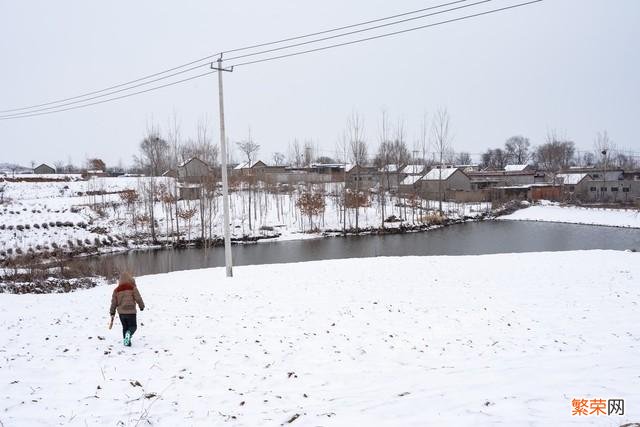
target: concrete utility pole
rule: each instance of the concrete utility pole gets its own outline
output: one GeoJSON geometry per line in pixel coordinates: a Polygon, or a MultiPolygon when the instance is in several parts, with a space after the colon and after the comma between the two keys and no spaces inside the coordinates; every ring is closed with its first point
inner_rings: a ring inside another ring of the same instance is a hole
{"type": "Polygon", "coordinates": [[[223,188],[223,208],[225,255],[226,277],[233,277],[232,262],[232,258],[230,234],[229,196],[228,191],[227,160],[225,127],[224,114],[223,89],[223,83],[222,76],[223,72],[233,72],[233,67],[226,69],[222,67],[222,54],[217,61],[218,66],[214,67],[212,62],[211,68],[218,71],[219,106],[220,126],[221,165],[222,180],[223,188]]]}
{"type": "Polygon", "coordinates": [[[604,202],[605,198],[606,186],[606,182],[607,162],[607,149],[603,149],[601,153],[603,156],[604,172],[602,181],[603,181],[600,193],[601,195],[602,202],[604,202]]]}

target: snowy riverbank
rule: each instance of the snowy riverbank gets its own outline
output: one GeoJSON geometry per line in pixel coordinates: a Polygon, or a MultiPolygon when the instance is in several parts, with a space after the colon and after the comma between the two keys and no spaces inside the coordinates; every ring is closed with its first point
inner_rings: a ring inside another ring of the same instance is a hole
{"type": "Polygon", "coordinates": [[[112,331],[105,329],[111,287],[99,287],[67,294],[0,296],[0,420],[4,426],[95,425],[187,425],[289,425],[368,425],[545,425],[586,424],[619,425],[640,419],[640,358],[640,326],[636,320],[640,296],[640,254],[611,251],[580,251],[572,252],[449,257],[375,258],[239,267],[233,279],[225,279],[223,269],[194,270],[139,278],[139,285],[148,308],[140,314],[133,347],[122,348],[117,323],[112,331]],[[625,399],[625,415],[571,417],[572,399],[625,399]]]}
{"type": "MultiPolygon", "coordinates": [[[[55,182],[14,182],[0,183],[3,189],[0,211],[0,260],[23,255],[44,255],[59,251],[76,255],[119,252],[154,247],[149,230],[151,208],[142,199],[143,189],[149,186],[150,178],[121,177],[117,178],[98,178],[87,181],[55,182]],[[139,198],[127,203],[126,192],[139,198]]],[[[314,189],[325,194],[325,208],[322,213],[313,217],[313,228],[317,233],[309,234],[310,224],[309,218],[301,213],[297,203],[304,186],[276,187],[272,188],[260,187],[250,191],[236,188],[230,195],[231,234],[234,239],[270,238],[274,240],[290,240],[321,236],[325,230],[355,229],[355,209],[348,209],[345,216],[341,205],[342,183],[330,183],[314,189]]],[[[160,244],[171,244],[177,240],[177,228],[182,243],[191,242],[202,237],[214,241],[222,236],[222,198],[217,192],[201,209],[199,200],[181,200],[176,203],[181,216],[176,220],[174,203],[163,203],[175,188],[174,179],[156,177],[157,197],[153,210],[156,223],[156,236],[160,244]]],[[[436,201],[413,201],[387,195],[382,205],[376,194],[371,194],[365,207],[359,208],[358,225],[360,229],[376,229],[381,226],[383,218],[395,217],[393,222],[384,222],[387,229],[419,227],[427,223],[437,207],[436,201]]],[[[443,203],[443,212],[448,219],[457,220],[467,217],[478,218],[491,212],[491,203],[443,203]]]]}
{"type": "Polygon", "coordinates": [[[573,206],[562,206],[548,202],[546,203],[532,206],[516,211],[511,214],[499,217],[500,220],[522,220],[535,221],[556,222],[580,224],[610,226],[617,227],[640,228],[640,210],[636,209],[625,209],[593,208],[573,206]]]}

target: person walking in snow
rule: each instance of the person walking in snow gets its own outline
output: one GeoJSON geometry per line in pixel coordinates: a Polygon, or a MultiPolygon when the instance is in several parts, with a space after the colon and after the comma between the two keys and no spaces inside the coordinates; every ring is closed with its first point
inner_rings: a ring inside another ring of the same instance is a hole
{"type": "Polygon", "coordinates": [[[129,272],[122,272],[119,277],[118,285],[113,292],[111,301],[110,312],[111,317],[114,318],[117,309],[122,326],[123,338],[125,346],[131,346],[131,338],[137,329],[136,314],[136,302],[142,312],[145,306],[141,296],[136,286],[135,280],[129,272]]]}

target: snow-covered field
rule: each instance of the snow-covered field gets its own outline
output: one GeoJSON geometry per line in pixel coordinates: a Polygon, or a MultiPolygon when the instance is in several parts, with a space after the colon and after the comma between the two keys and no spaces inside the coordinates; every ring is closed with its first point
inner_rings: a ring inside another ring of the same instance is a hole
{"type": "Polygon", "coordinates": [[[290,425],[312,426],[605,425],[619,425],[640,419],[640,324],[640,254],[611,250],[451,257],[418,257],[355,259],[235,268],[233,280],[224,278],[224,269],[197,270],[143,277],[137,281],[148,308],[139,315],[139,327],[130,349],[121,346],[119,323],[109,332],[106,327],[111,286],[64,294],[0,296],[0,420],[3,426],[98,425],[208,426],[213,425],[271,426],[290,425]],[[618,399],[625,399],[625,415],[572,416],[572,399],[618,399]]]}
{"type": "Polygon", "coordinates": [[[618,209],[590,208],[571,206],[562,206],[552,203],[544,203],[519,210],[509,215],[502,216],[498,219],[505,220],[522,220],[556,222],[610,226],[636,228],[640,228],[640,210],[636,209],[618,209]]]}
{"type": "MultiPolygon", "coordinates": [[[[149,178],[119,177],[115,178],[95,178],[88,181],[56,182],[3,182],[5,203],[0,205],[0,258],[21,253],[50,251],[57,248],[95,252],[119,251],[148,244],[150,239],[139,232],[148,233],[148,226],[133,223],[134,217],[140,218],[146,211],[141,199],[133,207],[125,205],[118,191],[139,190],[149,178]]],[[[232,238],[279,235],[282,241],[308,237],[309,219],[301,214],[296,204],[299,196],[299,191],[274,193],[261,190],[252,193],[252,224],[249,228],[249,201],[248,190],[231,192],[230,206],[233,225],[232,238]]],[[[341,209],[336,198],[327,195],[325,213],[314,218],[314,227],[321,231],[342,229],[341,209]]],[[[391,214],[404,219],[400,222],[386,223],[387,227],[418,224],[427,211],[395,206],[398,199],[386,197],[385,219],[391,214]]],[[[193,210],[195,214],[191,220],[180,219],[180,232],[183,239],[199,238],[201,219],[198,201],[179,201],[180,211],[193,210]]],[[[205,236],[222,237],[222,201],[219,195],[205,209],[205,236]],[[212,223],[209,229],[209,215],[212,223]]],[[[443,207],[447,217],[476,216],[489,211],[492,205],[486,203],[459,204],[446,202],[443,207]]],[[[169,241],[176,213],[170,215],[161,202],[157,202],[154,209],[159,240],[169,241]]],[[[370,206],[360,209],[359,228],[380,227],[382,213],[377,198],[373,195],[370,206]]],[[[157,187],[174,188],[173,178],[157,178],[157,187]]],[[[349,209],[347,216],[347,227],[355,227],[355,210],[349,209]]],[[[341,184],[326,184],[325,192],[338,194],[341,184]]],[[[423,207],[436,208],[436,202],[423,202],[423,207]]]]}

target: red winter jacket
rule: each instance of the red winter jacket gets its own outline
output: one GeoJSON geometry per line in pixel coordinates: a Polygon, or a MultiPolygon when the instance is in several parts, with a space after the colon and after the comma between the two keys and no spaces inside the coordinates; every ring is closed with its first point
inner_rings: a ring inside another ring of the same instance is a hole
{"type": "Polygon", "coordinates": [[[111,302],[110,311],[110,315],[114,316],[116,312],[116,307],[119,314],[136,314],[136,302],[142,311],[144,309],[145,305],[135,284],[128,283],[124,283],[119,285],[113,292],[111,302]]]}

